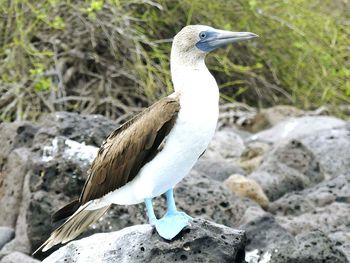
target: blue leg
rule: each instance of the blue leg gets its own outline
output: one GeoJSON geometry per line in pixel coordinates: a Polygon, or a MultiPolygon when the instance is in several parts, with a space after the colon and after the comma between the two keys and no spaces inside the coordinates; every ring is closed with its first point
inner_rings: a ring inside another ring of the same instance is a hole
{"type": "Polygon", "coordinates": [[[173,189],[169,189],[166,193],[167,203],[167,211],[164,217],[156,221],[154,225],[155,225],[157,231],[160,236],[168,240],[170,240],[174,238],[183,228],[187,226],[192,219],[192,218],[183,212],[181,212],[177,211],[174,200],[173,193],[173,189]]]}
{"type": "Polygon", "coordinates": [[[152,202],[152,198],[147,198],[144,200],[146,207],[147,211],[147,215],[149,219],[150,224],[154,225],[156,223],[157,219],[154,213],[152,202]]]}

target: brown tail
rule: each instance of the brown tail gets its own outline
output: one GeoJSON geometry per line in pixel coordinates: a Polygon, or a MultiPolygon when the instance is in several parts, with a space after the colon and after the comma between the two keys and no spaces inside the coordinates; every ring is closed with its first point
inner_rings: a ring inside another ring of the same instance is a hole
{"type": "Polygon", "coordinates": [[[53,223],[54,223],[60,220],[65,219],[71,216],[72,215],[79,209],[80,205],[79,199],[77,199],[73,201],[61,208],[53,214],[51,218],[52,222],[53,223]]]}
{"type": "Polygon", "coordinates": [[[48,239],[48,240],[43,243],[33,254],[34,254],[41,250],[44,252],[56,245],[60,243],[64,244],[75,238],[79,235],[90,225],[95,222],[101,217],[103,216],[110,206],[106,206],[99,209],[93,210],[83,210],[88,207],[88,203],[78,209],[66,222],[54,231],[48,239]]]}

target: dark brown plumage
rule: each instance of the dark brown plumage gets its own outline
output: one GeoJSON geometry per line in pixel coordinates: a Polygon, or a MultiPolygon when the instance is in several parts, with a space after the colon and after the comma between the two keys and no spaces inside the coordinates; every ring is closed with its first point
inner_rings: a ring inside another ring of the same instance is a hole
{"type": "Polygon", "coordinates": [[[153,159],[159,150],[161,144],[172,128],[176,120],[180,107],[178,98],[174,98],[166,97],[157,102],[121,126],[107,137],[100,148],[97,155],[88,172],[88,176],[81,194],[79,200],[75,200],[59,210],[51,217],[54,222],[65,218],[71,216],[66,222],[52,233],[50,237],[37,251],[43,248],[44,251],[57,244],[67,242],[80,234],[84,229],[97,220],[108,210],[109,206],[103,207],[96,210],[83,210],[89,201],[100,198],[109,193],[123,186],[135,178],[141,168],[148,162],[153,159]]]}

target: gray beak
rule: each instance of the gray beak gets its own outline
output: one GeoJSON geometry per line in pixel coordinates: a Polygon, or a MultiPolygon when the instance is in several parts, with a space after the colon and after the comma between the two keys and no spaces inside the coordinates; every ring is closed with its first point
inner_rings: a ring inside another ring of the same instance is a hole
{"type": "Polygon", "coordinates": [[[218,48],[224,46],[228,44],[237,42],[251,39],[259,37],[257,36],[259,35],[249,32],[235,32],[213,29],[215,30],[209,30],[205,32],[203,32],[205,36],[196,45],[198,48],[206,52],[209,52],[218,48]]]}

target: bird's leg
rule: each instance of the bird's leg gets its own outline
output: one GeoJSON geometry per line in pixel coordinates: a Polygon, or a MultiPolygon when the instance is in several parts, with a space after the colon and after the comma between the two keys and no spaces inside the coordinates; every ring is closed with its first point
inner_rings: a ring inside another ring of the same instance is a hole
{"type": "Polygon", "coordinates": [[[192,219],[192,218],[183,212],[181,212],[177,211],[174,200],[173,193],[173,189],[169,189],[166,193],[167,203],[167,211],[164,217],[160,219],[155,221],[154,224],[159,235],[164,238],[168,240],[170,240],[174,238],[183,228],[187,226],[192,219]]]}
{"type": "Polygon", "coordinates": [[[149,219],[149,223],[153,225],[155,225],[157,221],[157,219],[154,212],[152,202],[152,198],[145,198],[144,201],[146,206],[147,214],[147,215],[149,219]]]}
{"type": "Polygon", "coordinates": [[[173,190],[174,189],[169,189],[166,193],[167,214],[173,214],[177,212],[177,211],[174,199],[173,190]]]}
{"type": "Polygon", "coordinates": [[[181,217],[180,216],[188,219],[188,221],[192,220],[192,218],[186,214],[187,213],[177,211],[176,205],[175,205],[173,189],[169,189],[166,193],[167,205],[167,211],[165,217],[172,216],[176,215],[177,217],[181,217]]]}

